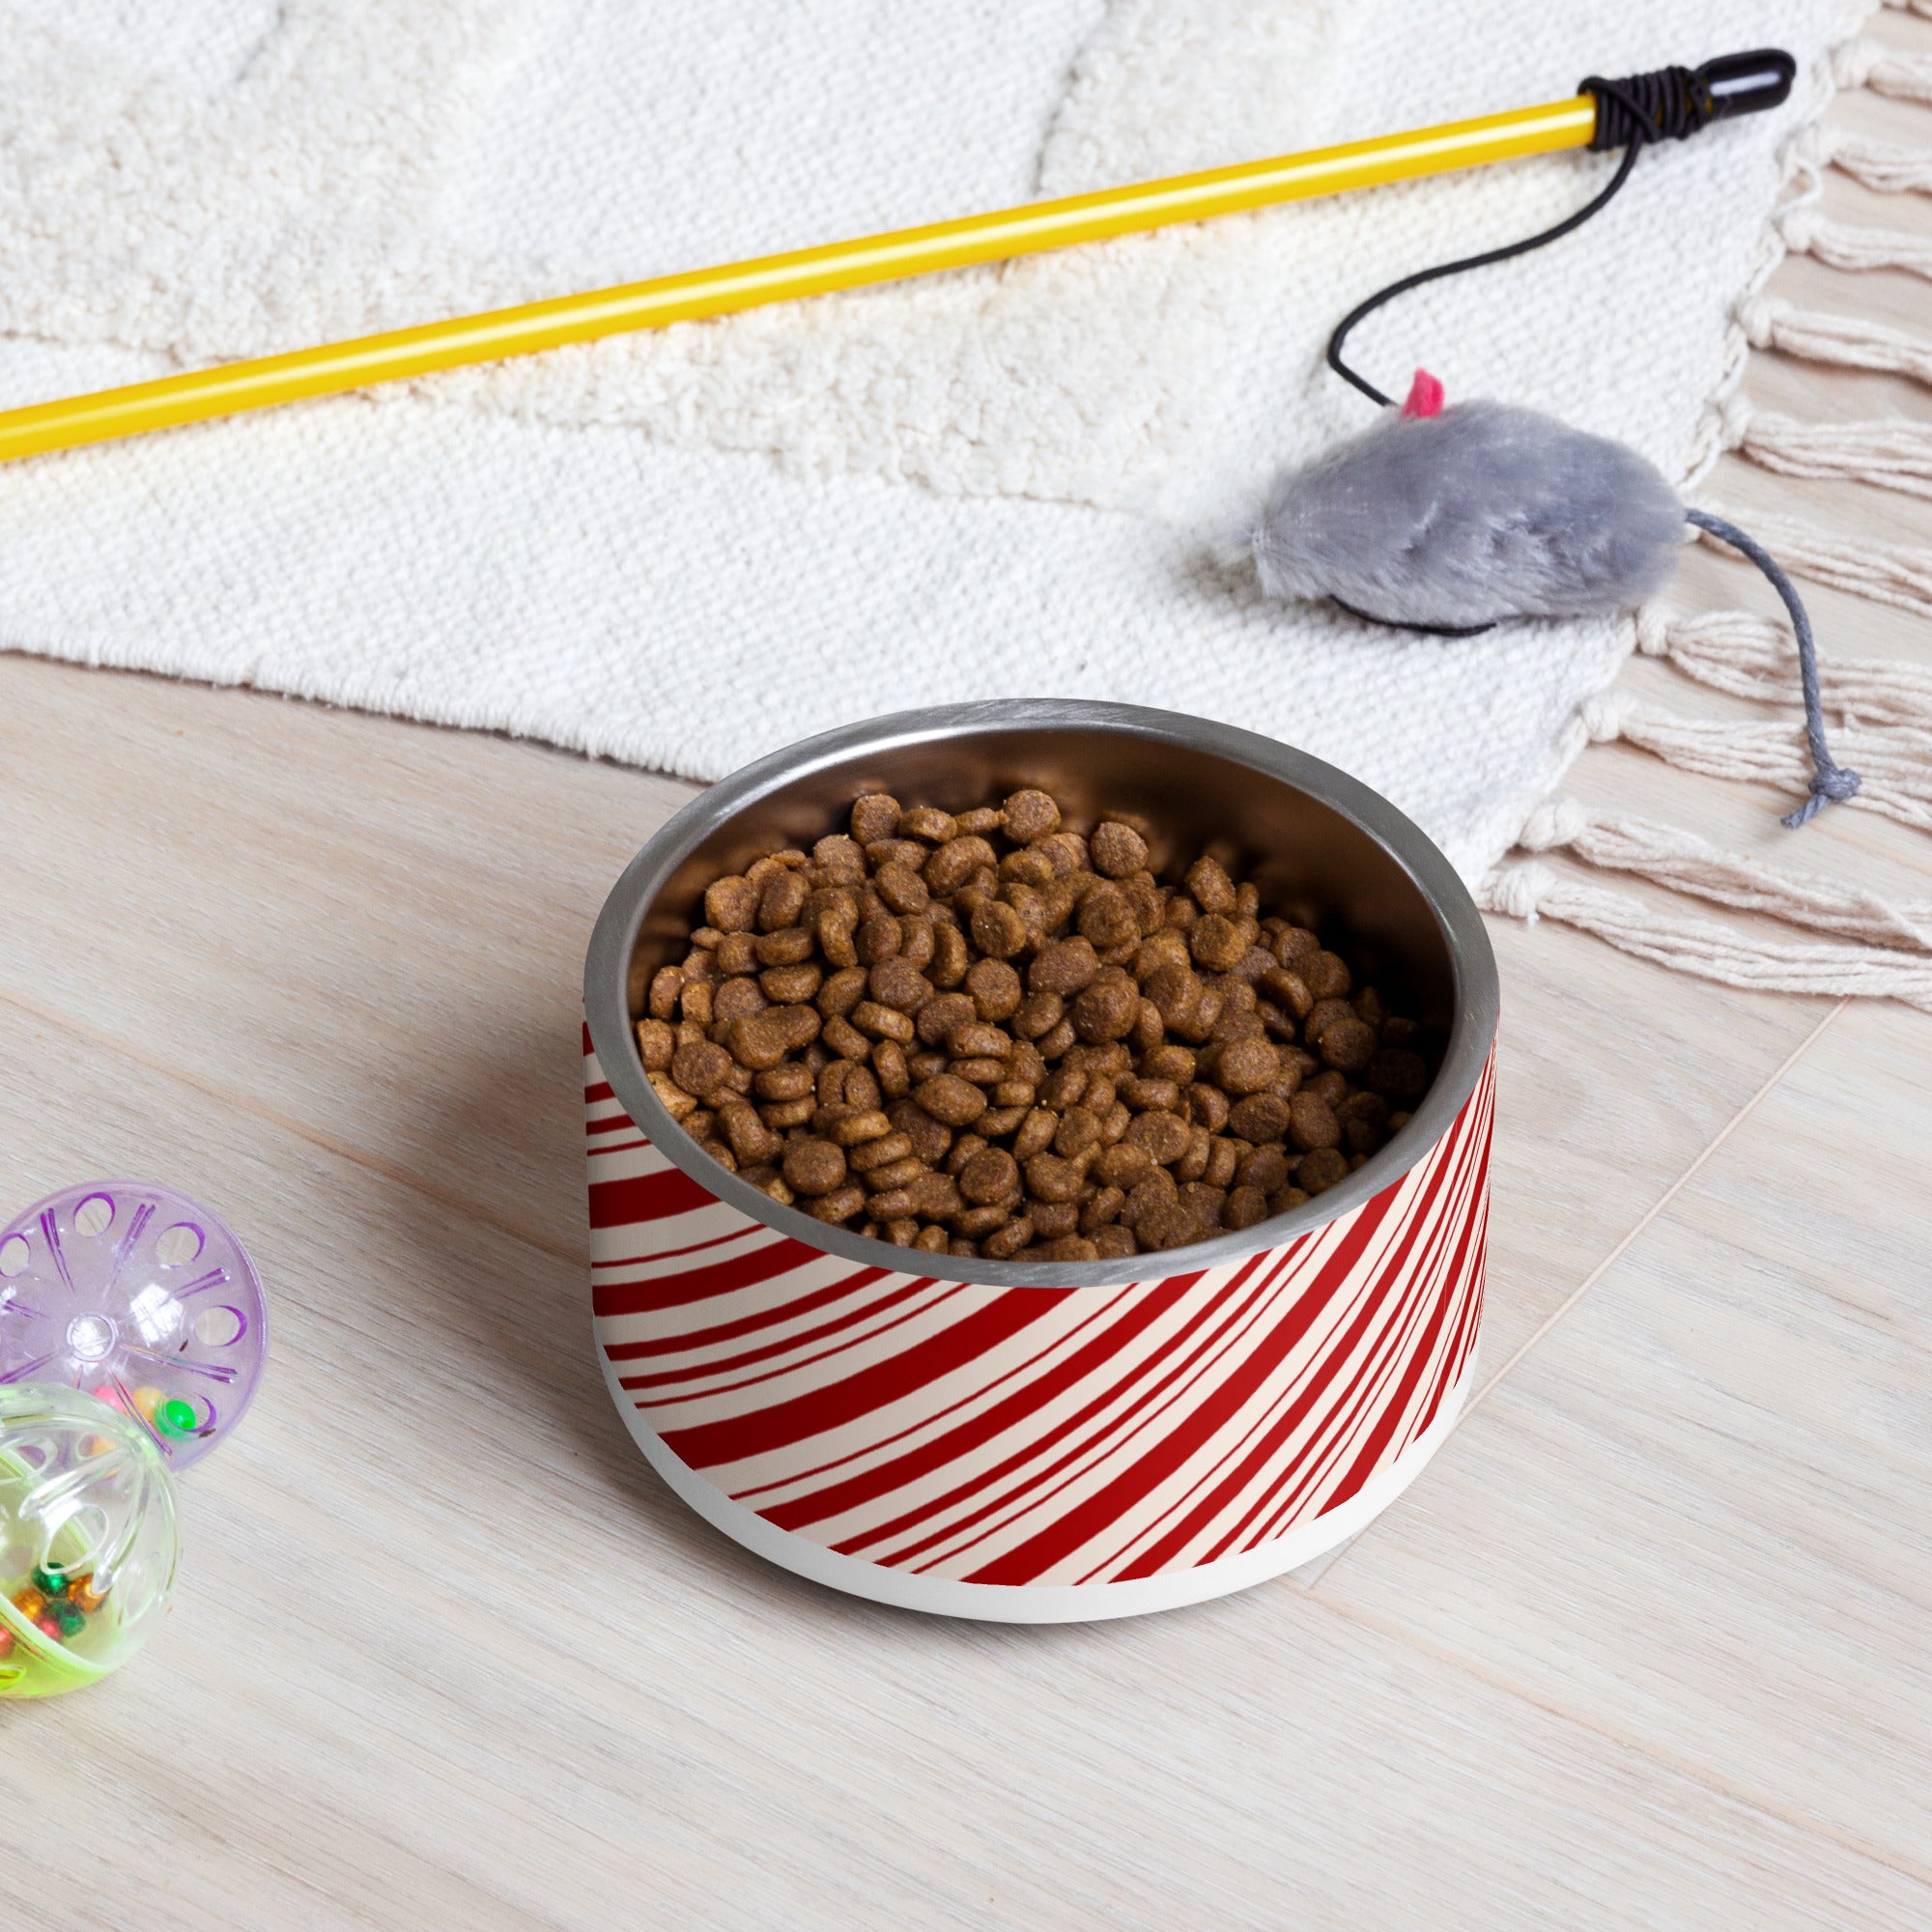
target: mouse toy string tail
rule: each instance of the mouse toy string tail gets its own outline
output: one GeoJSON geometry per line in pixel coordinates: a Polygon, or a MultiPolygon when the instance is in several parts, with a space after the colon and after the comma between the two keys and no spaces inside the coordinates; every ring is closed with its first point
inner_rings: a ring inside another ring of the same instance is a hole
{"type": "MultiPolygon", "coordinates": [[[[1379,408],[1394,402],[1344,359],[1343,347],[1356,325],[1396,297],[1427,283],[1534,251],[1575,231],[1600,213],[1627,184],[1641,150],[1656,140],[1688,138],[1711,123],[1742,110],[1744,97],[1781,99],[1796,72],[1788,54],[1770,50],[1717,60],[1695,70],[1676,66],[1613,81],[1592,75],[1577,85],[1598,102],[1598,124],[1589,147],[1598,153],[1621,146],[1625,154],[1608,182],[1589,202],[1562,221],[1529,238],[1406,275],[1379,290],[1352,309],[1332,331],[1325,353],[1328,366],[1379,408]]],[[[1690,524],[1740,552],[1761,571],[1781,598],[1793,625],[1799,653],[1807,744],[1814,770],[1808,799],[1780,821],[1793,830],[1808,823],[1828,804],[1851,799],[1861,789],[1860,775],[1833,760],[1826,739],[1813,634],[1804,604],[1782,568],[1747,533],[1721,518],[1692,508],[1685,513],[1690,524]]],[[[1488,627],[1402,626],[1463,636],[1488,627]]],[[[1434,413],[1439,407],[1439,388],[1433,408],[1406,412],[1434,413]]]]}
{"type": "Polygon", "coordinates": [[[1814,640],[1808,614],[1790,579],[1770,554],[1745,531],[1723,519],[1694,508],[1686,511],[1689,524],[1739,551],[1761,571],[1783,602],[1792,623],[1799,655],[1807,744],[1814,769],[1806,803],[1780,820],[1793,831],[1809,822],[1827,804],[1848,800],[1859,793],[1862,782],[1858,772],[1838,764],[1832,755],[1826,739],[1814,640]]]}

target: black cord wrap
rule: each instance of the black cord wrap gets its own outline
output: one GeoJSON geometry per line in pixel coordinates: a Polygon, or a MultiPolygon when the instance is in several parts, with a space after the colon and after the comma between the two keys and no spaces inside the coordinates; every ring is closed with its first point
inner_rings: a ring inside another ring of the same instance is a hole
{"type": "MultiPolygon", "coordinates": [[[[1326,353],[1327,365],[1380,408],[1393,402],[1342,359],[1342,346],[1356,324],[1398,295],[1429,282],[1529,252],[1568,235],[1597,213],[1623,188],[1643,147],[1658,140],[1688,138],[1713,122],[1780,104],[1788,96],[1797,69],[1789,53],[1772,49],[1720,57],[1693,70],[1676,66],[1615,80],[1591,75],[1578,83],[1578,93],[1595,99],[1598,118],[1588,148],[1596,153],[1623,147],[1624,156],[1605,188],[1572,215],[1531,238],[1410,274],[1379,290],[1350,311],[1331,333],[1326,353]]],[[[1798,647],[1807,743],[1814,768],[1807,802],[1780,821],[1793,830],[1808,822],[1828,804],[1850,799],[1861,790],[1861,776],[1833,759],[1826,738],[1813,636],[1807,613],[1789,579],[1768,553],[1743,530],[1720,518],[1694,509],[1685,512],[1690,525],[1736,548],[1765,575],[1790,613],[1798,647]]],[[[1396,628],[1451,636],[1471,635],[1492,626],[1454,628],[1403,623],[1396,628]]],[[[1370,616],[1342,603],[1352,615],[1370,616]]]]}

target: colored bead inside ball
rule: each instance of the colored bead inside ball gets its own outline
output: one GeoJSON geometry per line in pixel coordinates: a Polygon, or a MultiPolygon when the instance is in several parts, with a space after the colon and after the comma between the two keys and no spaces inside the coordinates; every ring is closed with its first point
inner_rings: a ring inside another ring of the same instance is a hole
{"type": "Polygon", "coordinates": [[[84,1687],[114,1671],[139,1649],[166,1610],[179,1547],[173,1485],[158,1447],[142,1420],[71,1387],[29,1384],[0,1385],[0,1697],[43,1696],[84,1687]]]}

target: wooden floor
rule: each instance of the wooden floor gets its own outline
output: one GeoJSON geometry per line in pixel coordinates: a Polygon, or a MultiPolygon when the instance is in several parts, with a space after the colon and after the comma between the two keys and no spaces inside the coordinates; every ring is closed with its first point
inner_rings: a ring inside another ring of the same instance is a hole
{"type": "MultiPolygon", "coordinates": [[[[916,1618],[824,1592],[747,1557],[674,1502],[632,1448],[591,1361],[586,1306],[576,990],[586,931],[609,884],[686,788],[526,745],[0,655],[0,1189],[7,1210],[86,1176],[146,1174],[206,1198],[244,1235],[270,1289],[276,1348],[246,1430],[183,1484],[186,1553],[173,1618],[113,1686],[46,1706],[0,1706],[0,1894],[9,1925],[86,1928],[495,1926],[1346,1928],[1924,1927],[1932,1922],[1932,1018],[1897,1009],[1745,995],[1665,975],[1559,927],[1492,923],[1505,996],[1492,1261],[1479,1399],[1423,1479],[1356,1543],[1308,1572],[1214,1605],[1115,1625],[1022,1630],[916,1618]]],[[[1578,767],[1575,790],[1901,894],[1932,899],[1932,847],[1870,814],[1834,811],[1793,842],[1769,793],[1679,778],[1632,750],[1605,749],[1578,767]]],[[[1776,481],[1728,464],[1708,495],[1932,544],[1932,502],[1776,481]]],[[[1832,378],[1759,356],[1750,391],[1799,415],[1932,414],[1926,394],[1876,377],[1832,378]]],[[[1778,291],[1932,331],[1925,282],[1791,265],[1778,291]]],[[[1817,593],[1827,652],[1927,654],[1922,629],[1893,611],[1817,593]]],[[[1683,602],[1765,602],[1747,573],[1693,556],[1683,602]]],[[[1832,184],[1835,213],[1932,234],[1932,212],[1832,184]]],[[[1925,141],[1932,114],[1858,98],[1833,112],[1881,135],[1925,141]]],[[[1719,704],[1648,664],[1629,678],[1691,710],[1719,704]]],[[[1932,24],[1887,16],[1878,32],[1932,47],[1932,24]]]]}

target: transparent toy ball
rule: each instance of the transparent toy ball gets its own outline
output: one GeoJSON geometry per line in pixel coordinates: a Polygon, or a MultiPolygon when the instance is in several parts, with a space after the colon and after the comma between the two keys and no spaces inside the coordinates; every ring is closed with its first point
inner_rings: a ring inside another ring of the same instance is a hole
{"type": "Polygon", "coordinates": [[[174,1487],[158,1447],[139,1421],[86,1393],[54,1384],[0,1384],[0,1698],[44,1696],[85,1687],[115,1670],[139,1649],[167,1608],[177,1566],[178,1537],[174,1487]]]}

